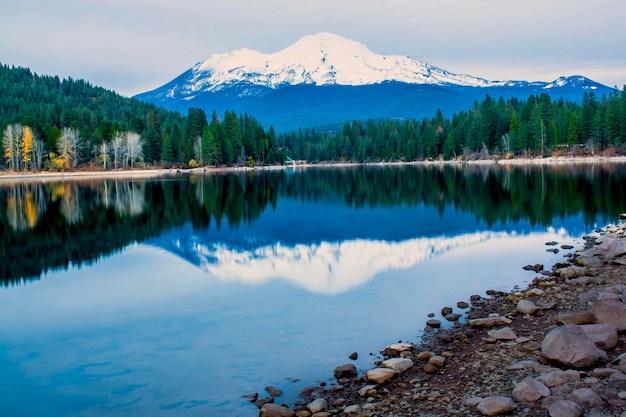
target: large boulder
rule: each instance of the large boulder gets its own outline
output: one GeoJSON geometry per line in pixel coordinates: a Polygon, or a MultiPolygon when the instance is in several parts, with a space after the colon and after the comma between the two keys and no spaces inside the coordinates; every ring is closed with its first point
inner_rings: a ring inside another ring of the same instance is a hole
{"type": "Polygon", "coordinates": [[[626,304],[616,299],[603,299],[605,300],[598,301],[593,304],[591,311],[595,323],[602,324],[609,323],[615,325],[618,331],[626,331],[626,304]]]}
{"type": "Polygon", "coordinates": [[[571,324],[554,328],[545,337],[541,346],[541,355],[546,358],[574,368],[583,368],[591,366],[599,360],[607,358],[606,352],[599,349],[580,326],[571,324]]]}
{"type": "Polygon", "coordinates": [[[605,324],[591,324],[580,326],[591,340],[595,343],[597,347],[605,351],[613,349],[618,345],[619,341],[617,329],[614,324],[609,323],[605,324]]]}
{"type": "Polygon", "coordinates": [[[497,416],[501,415],[506,414],[514,410],[516,406],[512,398],[503,396],[492,396],[484,399],[478,404],[477,409],[481,414],[488,416],[497,416]]]}

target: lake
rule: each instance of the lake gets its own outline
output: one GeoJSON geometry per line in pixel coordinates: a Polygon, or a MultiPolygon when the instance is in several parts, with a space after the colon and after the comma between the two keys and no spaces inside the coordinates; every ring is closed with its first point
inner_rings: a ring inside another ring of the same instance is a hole
{"type": "Polygon", "coordinates": [[[241,397],[273,385],[285,392],[277,401],[293,405],[301,388],[325,381],[331,385],[334,367],[352,361],[361,372],[372,367],[380,349],[399,340],[418,344],[429,312],[439,313],[442,307],[491,289],[504,290],[526,286],[536,275],[521,268],[527,264],[544,263],[547,268],[569,252],[550,253],[546,241],[582,246],[582,235],[616,220],[626,208],[626,165],[598,164],[544,166],[462,165],[435,165],[296,169],[203,176],[176,175],[149,180],[113,179],[58,182],[0,183],[0,240],[2,285],[0,289],[0,413],[4,416],[257,416],[258,409],[241,397]],[[356,362],[347,358],[354,351],[360,355],[356,362]]]}

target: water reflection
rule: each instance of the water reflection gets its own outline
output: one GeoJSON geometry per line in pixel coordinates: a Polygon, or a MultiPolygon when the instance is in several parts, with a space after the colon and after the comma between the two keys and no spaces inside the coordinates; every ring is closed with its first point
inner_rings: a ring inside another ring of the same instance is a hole
{"type": "MultiPolygon", "coordinates": [[[[623,192],[626,173],[619,164],[546,167],[474,166],[446,165],[419,167],[359,167],[339,169],[312,169],[300,172],[163,178],[159,181],[113,180],[77,182],[5,184],[0,189],[0,247],[7,262],[0,269],[3,284],[40,277],[42,273],[73,264],[90,263],[105,255],[119,251],[130,243],[155,238],[167,231],[190,224],[196,231],[253,228],[266,210],[275,210],[279,202],[292,201],[323,203],[330,207],[350,208],[358,213],[368,210],[416,208],[404,231],[369,222],[356,226],[348,219],[340,223],[329,215],[322,230],[307,230],[308,219],[316,214],[311,212],[287,213],[285,219],[297,215],[299,226],[290,228],[275,227],[271,239],[293,246],[325,241],[330,242],[348,239],[397,240],[461,233],[456,223],[434,231],[430,229],[433,225],[420,219],[420,209],[433,209],[442,217],[447,210],[450,223],[460,213],[475,218],[474,230],[486,230],[512,223],[545,226],[576,216],[582,216],[585,225],[608,221],[626,208],[626,197],[623,192]]],[[[230,236],[220,236],[225,246],[242,245],[230,236]]],[[[221,242],[205,242],[209,247],[221,242]]]]}
{"type": "Polygon", "coordinates": [[[280,243],[264,246],[248,251],[237,250],[223,244],[206,245],[192,240],[190,249],[196,253],[198,264],[212,276],[224,281],[238,282],[253,285],[263,284],[273,279],[282,279],[292,283],[313,293],[334,295],[349,291],[369,281],[382,272],[409,268],[452,250],[482,243],[488,240],[509,237],[508,233],[483,232],[452,237],[420,238],[397,242],[358,239],[339,242],[323,242],[311,244],[298,244],[291,246],[280,243]]]}

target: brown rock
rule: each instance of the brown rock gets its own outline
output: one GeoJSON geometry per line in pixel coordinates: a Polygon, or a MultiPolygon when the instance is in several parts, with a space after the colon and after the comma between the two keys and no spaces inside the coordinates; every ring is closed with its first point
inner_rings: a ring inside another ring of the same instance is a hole
{"type": "Polygon", "coordinates": [[[515,386],[513,393],[513,395],[517,401],[522,402],[534,402],[538,400],[542,397],[546,397],[550,395],[550,391],[548,387],[547,387],[535,378],[529,376],[515,386]]]}
{"type": "Polygon", "coordinates": [[[265,386],[265,391],[272,397],[278,397],[282,396],[283,392],[279,389],[273,386],[267,386],[266,388],[265,386]]]}
{"type": "Polygon", "coordinates": [[[395,370],[387,368],[377,368],[370,370],[366,371],[366,376],[367,380],[372,382],[376,384],[382,384],[397,374],[395,370]]]}
{"type": "Polygon", "coordinates": [[[597,347],[605,351],[613,349],[617,346],[619,342],[617,328],[613,324],[607,323],[609,324],[591,324],[580,326],[591,340],[595,343],[597,347]]]}
{"type": "Polygon", "coordinates": [[[625,304],[618,300],[612,299],[606,299],[594,303],[591,310],[593,317],[595,323],[602,324],[609,323],[615,325],[618,331],[626,331],[626,304],[625,304]]]}
{"type": "Polygon", "coordinates": [[[581,311],[574,311],[560,312],[557,316],[557,322],[564,324],[577,324],[575,325],[589,324],[593,322],[593,316],[590,311],[586,310],[581,311]]]}
{"type": "Polygon", "coordinates": [[[357,376],[357,370],[355,365],[353,364],[345,364],[343,365],[337,366],[334,371],[334,375],[336,379],[348,378],[352,378],[357,376]]]}
{"type": "Polygon", "coordinates": [[[606,353],[598,348],[578,325],[569,324],[552,329],[546,336],[542,343],[542,356],[550,360],[556,361],[568,366],[576,368],[584,368],[592,365],[601,359],[606,359],[606,353]]]}
{"type": "Polygon", "coordinates": [[[570,398],[577,403],[583,406],[597,407],[601,407],[605,405],[604,401],[592,389],[588,388],[579,388],[572,391],[570,398]]]}
{"type": "Polygon", "coordinates": [[[294,417],[296,412],[284,406],[276,404],[271,403],[267,403],[261,407],[259,417],[294,417]]]}
{"type": "Polygon", "coordinates": [[[441,311],[441,315],[444,317],[453,312],[453,309],[450,307],[443,307],[441,311]]]}
{"type": "Polygon", "coordinates": [[[570,400],[557,400],[549,407],[548,411],[549,417],[579,417],[583,415],[583,409],[579,405],[574,402],[570,400]]]}
{"type": "Polygon", "coordinates": [[[477,407],[477,410],[482,414],[488,416],[497,416],[505,414],[515,410],[516,406],[514,402],[510,397],[498,396],[493,396],[485,398],[477,407]]]}
{"type": "Polygon", "coordinates": [[[529,300],[528,300],[523,299],[518,302],[517,307],[517,311],[527,315],[534,315],[539,309],[535,303],[529,300]]]}
{"type": "Polygon", "coordinates": [[[457,308],[463,309],[467,309],[469,306],[470,305],[466,302],[464,301],[460,301],[458,302],[457,303],[457,308]]]}
{"type": "Polygon", "coordinates": [[[427,373],[436,373],[438,370],[439,369],[435,366],[429,363],[425,365],[424,364],[423,370],[427,373]]]}

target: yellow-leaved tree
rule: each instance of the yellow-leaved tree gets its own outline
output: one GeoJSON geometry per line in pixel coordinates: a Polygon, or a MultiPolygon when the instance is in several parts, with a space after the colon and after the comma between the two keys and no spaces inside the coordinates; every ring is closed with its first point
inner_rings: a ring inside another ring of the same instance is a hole
{"type": "Polygon", "coordinates": [[[26,169],[31,164],[33,155],[34,135],[32,130],[29,126],[25,126],[23,132],[23,136],[22,140],[21,145],[23,168],[26,169]]]}

